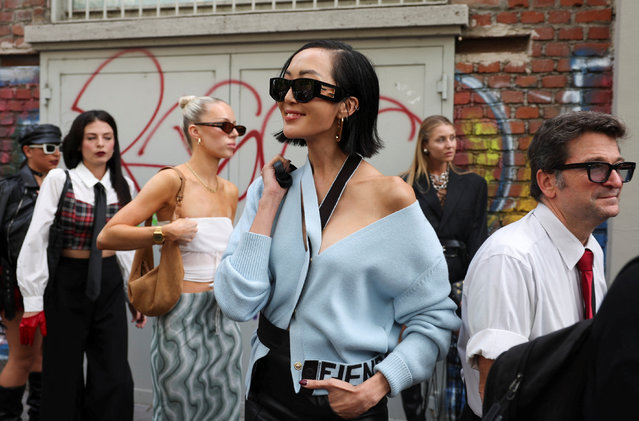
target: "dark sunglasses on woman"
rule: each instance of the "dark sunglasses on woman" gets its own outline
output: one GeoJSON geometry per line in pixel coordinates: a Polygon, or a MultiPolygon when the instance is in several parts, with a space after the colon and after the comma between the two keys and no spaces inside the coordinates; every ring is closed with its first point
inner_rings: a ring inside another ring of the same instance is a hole
{"type": "Polygon", "coordinates": [[[297,102],[304,103],[308,102],[316,97],[333,102],[338,102],[347,96],[346,92],[341,88],[331,84],[313,79],[306,78],[288,79],[278,77],[270,79],[270,87],[269,91],[270,95],[276,102],[283,102],[290,88],[292,90],[293,96],[297,102]]]}
{"type": "Polygon", "coordinates": [[[204,126],[215,127],[219,128],[227,134],[231,134],[234,129],[237,131],[239,137],[246,133],[246,127],[241,125],[236,125],[230,122],[227,121],[223,122],[197,122],[192,124],[204,126]]]}

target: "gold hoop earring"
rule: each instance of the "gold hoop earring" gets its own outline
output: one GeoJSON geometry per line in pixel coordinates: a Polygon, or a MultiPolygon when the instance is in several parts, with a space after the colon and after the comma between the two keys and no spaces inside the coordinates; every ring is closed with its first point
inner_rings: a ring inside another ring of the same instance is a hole
{"type": "Polygon", "coordinates": [[[198,138],[198,145],[202,144],[201,143],[201,138],[198,138]]]}
{"type": "Polygon", "coordinates": [[[336,142],[340,142],[343,128],[344,118],[340,118],[342,119],[338,120],[338,130],[336,136],[336,142]]]}

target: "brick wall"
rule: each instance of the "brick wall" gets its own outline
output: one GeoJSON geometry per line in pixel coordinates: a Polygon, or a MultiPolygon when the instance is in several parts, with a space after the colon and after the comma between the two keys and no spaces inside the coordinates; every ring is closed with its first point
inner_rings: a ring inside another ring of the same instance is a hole
{"type": "Polygon", "coordinates": [[[529,195],[530,168],[527,164],[526,151],[532,137],[543,120],[568,110],[582,109],[610,112],[612,101],[612,40],[614,13],[614,0],[451,0],[450,3],[467,4],[470,10],[470,23],[457,43],[456,66],[455,105],[454,117],[458,132],[461,136],[460,149],[456,158],[457,163],[481,174],[489,183],[489,223],[491,231],[518,219],[535,206],[536,202],[529,195]]]}
{"type": "Polygon", "coordinates": [[[37,123],[39,119],[39,66],[9,66],[0,68],[0,177],[13,173],[24,158],[18,144],[17,139],[23,125],[37,123]]]}
{"type": "MultiPolygon", "coordinates": [[[[533,134],[543,120],[568,109],[589,109],[610,112],[612,96],[612,50],[611,41],[614,0],[450,0],[451,4],[467,4],[470,9],[470,24],[458,41],[456,59],[455,120],[461,139],[456,163],[479,173],[489,181],[490,230],[517,220],[536,205],[529,195],[529,169],[526,164],[526,150],[533,134]]],[[[0,11],[0,176],[12,172],[21,159],[15,140],[16,128],[25,123],[38,122],[38,58],[24,42],[24,25],[48,21],[48,0],[2,0],[0,11]]]]}
{"type": "Polygon", "coordinates": [[[0,68],[0,177],[13,173],[22,161],[24,157],[19,147],[17,139],[23,125],[38,123],[39,119],[39,66],[6,66],[0,68]]]}
{"type": "Polygon", "coordinates": [[[22,160],[23,156],[17,145],[16,136],[23,124],[37,123],[39,114],[39,61],[37,56],[29,45],[24,42],[24,27],[32,23],[42,23],[48,21],[50,3],[46,0],[1,0],[0,5],[0,177],[12,173],[22,160]]]}
{"type": "Polygon", "coordinates": [[[24,27],[32,23],[45,23],[49,16],[49,9],[50,5],[47,0],[3,0],[0,3],[0,52],[12,54],[23,52],[30,52],[30,47],[24,41],[24,27]]]}

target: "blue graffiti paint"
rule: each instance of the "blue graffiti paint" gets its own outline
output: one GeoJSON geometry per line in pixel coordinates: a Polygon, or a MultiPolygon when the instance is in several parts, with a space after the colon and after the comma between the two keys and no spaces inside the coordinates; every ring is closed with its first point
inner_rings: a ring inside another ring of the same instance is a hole
{"type": "MultiPolygon", "coordinates": [[[[26,114],[21,116],[17,118],[14,134],[16,138],[21,134],[25,127],[33,125],[39,124],[39,110],[33,110],[26,114]]],[[[20,153],[20,163],[26,158],[23,153],[20,153]]],[[[16,142],[16,147],[18,147],[17,144],[17,139],[16,142]]]]}
{"type": "MultiPolygon", "coordinates": [[[[492,203],[489,212],[496,212],[503,209],[512,184],[516,179],[517,169],[514,165],[514,144],[504,106],[499,99],[498,91],[488,89],[484,84],[475,77],[457,72],[455,76],[456,80],[474,90],[492,110],[501,133],[503,142],[503,166],[495,199],[492,203]]],[[[610,69],[612,65],[610,57],[583,57],[589,55],[593,55],[591,51],[582,50],[571,59],[570,66],[573,77],[573,89],[567,89],[563,94],[562,103],[571,105],[562,107],[562,112],[590,109],[591,104],[587,101],[592,95],[580,88],[605,85],[609,82],[602,75],[596,74],[610,69]]],[[[607,223],[605,222],[595,229],[594,235],[604,251],[605,256],[607,241],[607,223]]]]}
{"type": "Polygon", "coordinates": [[[456,72],[455,78],[461,83],[474,90],[484,101],[491,109],[495,117],[500,132],[502,136],[502,149],[503,147],[502,164],[503,162],[498,188],[495,199],[491,204],[489,212],[497,212],[503,210],[511,187],[517,176],[517,169],[515,166],[514,143],[510,126],[505,109],[504,105],[501,101],[498,93],[485,87],[483,83],[474,77],[456,72]]]}
{"type": "MultiPolygon", "coordinates": [[[[599,73],[610,69],[612,65],[610,58],[606,57],[596,57],[592,58],[580,57],[572,57],[570,63],[570,67],[572,74],[573,83],[573,88],[577,88],[565,91],[560,101],[565,104],[575,104],[562,107],[562,112],[581,110],[589,110],[591,105],[589,101],[590,97],[588,93],[579,88],[590,87],[599,84],[606,80],[604,76],[599,73]]],[[[609,83],[613,83],[610,79],[609,83]]]]}
{"type": "Polygon", "coordinates": [[[17,117],[16,126],[18,128],[25,127],[31,125],[39,124],[39,111],[40,110],[36,109],[22,114],[17,117]]]}
{"type": "Polygon", "coordinates": [[[599,46],[580,46],[578,45],[574,47],[573,54],[576,56],[585,57],[594,56],[598,56],[600,57],[606,54],[609,48],[604,44],[603,44],[599,46]]]}
{"type": "Polygon", "coordinates": [[[0,68],[0,86],[5,86],[29,84],[35,84],[39,83],[39,66],[13,66],[11,67],[6,67],[0,68]]]}

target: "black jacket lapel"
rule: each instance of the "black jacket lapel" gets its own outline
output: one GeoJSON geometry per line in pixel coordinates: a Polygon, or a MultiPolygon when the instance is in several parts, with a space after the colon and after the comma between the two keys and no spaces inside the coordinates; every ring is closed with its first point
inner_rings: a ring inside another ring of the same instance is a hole
{"type": "Polygon", "coordinates": [[[443,211],[435,190],[432,186],[426,184],[426,180],[425,177],[420,177],[417,184],[418,188],[415,189],[416,195],[422,209],[422,210],[429,222],[436,232],[438,231],[443,211]],[[426,191],[427,186],[428,190],[426,191]]]}
{"type": "Polygon", "coordinates": [[[461,181],[461,176],[453,171],[449,171],[449,180],[446,195],[445,204],[442,213],[440,225],[445,226],[448,220],[455,211],[458,203],[464,191],[465,187],[461,181]]]}

